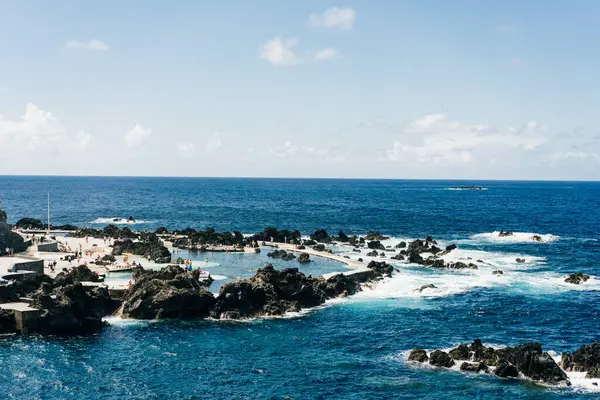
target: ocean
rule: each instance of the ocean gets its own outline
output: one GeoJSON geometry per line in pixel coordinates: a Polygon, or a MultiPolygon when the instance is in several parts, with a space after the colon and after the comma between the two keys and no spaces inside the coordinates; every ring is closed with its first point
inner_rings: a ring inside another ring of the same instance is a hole
{"type": "MultiPolygon", "coordinates": [[[[109,318],[111,325],[96,335],[72,338],[28,336],[0,336],[0,397],[19,399],[163,399],[371,399],[414,398],[549,399],[597,398],[600,392],[589,380],[573,378],[571,387],[549,387],[533,383],[432,368],[407,362],[407,354],[412,348],[445,349],[480,337],[486,344],[504,347],[537,340],[555,356],[600,339],[600,182],[555,182],[368,180],[47,177],[0,177],[0,197],[12,223],[25,216],[46,220],[48,192],[51,200],[52,224],[102,227],[116,218],[135,217],[134,230],[194,227],[255,233],[269,226],[300,230],[304,236],[321,227],[330,233],[363,234],[374,230],[390,237],[387,244],[430,235],[442,245],[456,243],[459,249],[451,254],[457,260],[481,260],[478,271],[440,271],[399,262],[399,274],[353,297],[331,301],[325,306],[285,318],[260,319],[242,322],[188,321],[138,321],[109,318]],[[564,283],[565,275],[580,271],[593,277],[580,286],[564,283]],[[487,190],[450,190],[464,184],[481,186],[487,190]],[[514,231],[516,235],[502,239],[496,235],[499,230],[514,231]],[[435,284],[435,290],[414,291],[423,285],[435,284]],[[532,235],[541,235],[542,242],[531,241],[532,235]],[[503,270],[504,275],[492,275],[493,270],[503,270]]],[[[216,254],[191,256],[218,278],[212,290],[235,278],[249,276],[269,259],[263,254],[216,254]]],[[[339,262],[318,259],[300,269],[315,276],[345,269],[339,262]]],[[[298,262],[277,261],[275,267],[299,266],[298,262]]]]}

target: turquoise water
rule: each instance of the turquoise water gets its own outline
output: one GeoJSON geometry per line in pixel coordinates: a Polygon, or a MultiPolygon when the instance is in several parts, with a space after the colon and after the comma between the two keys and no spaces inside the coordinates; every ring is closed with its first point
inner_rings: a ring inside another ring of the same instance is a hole
{"type": "MultiPolygon", "coordinates": [[[[479,270],[466,272],[436,271],[400,263],[397,276],[352,298],[337,301],[303,315],[245,322],[179,321],[144,322],[115,320],[100,334],[83,338],[0,337],[0,396],[22,399],[168,398],[355,399],[420,398],[446,399],[465,398],[507,399],[597,398],[600,393],[587,382],[574,381],[571,388],[550,388],[521,381],[502,381],[490,376],[465,374],[412,365],[406,361],[406,352],[414,347],[445,348],[480,337],[484,342],[500,346],[540,340],[545,349],[560,353],[600,338],[600,288],[598,260],[600,253],[600,184],[569,182],[475,182],[487,191],[454,191],[446,189],[465,182],[431,181],[370,181],[318,180],[0,177],[0,196],[12,222],[23,216],[44,217],[46,192],[51,191],[54,223],[102,226],[104,220],[132,215],[141,222],[135,229],[153,229],[159,226],[234,229],[249,233],[261,230],[267,225],[298,229],[305,235],[320,227],[334,233],[341,229],[350,234],[377,230],[392,237],[391,242],[431,234],[443,244],[456,242],[460,247],[451,257],[484,261],[479,270]],[[577,287],[563,283],[566,274],[579,270],[593,276],[584,286],[577,287]],[[521,233],[508,240],[500,240],[491,233],[503,229],[521,233]],[[430,282],[438,289],[419,293],[413,290],[430,282]],[[544,243],[531,242],[531,234],[543,234],[544,243]],[[498,268],[505,272],[500,278],[490,273],[498,268]],[[526,264],[515,263],[515,257],[525,257],[526,264]]],[[[265,254],[210,254],[210,272],[231,279],[250,275],[267,260],[265,254]]],[[[318,260],[306,272],[316,275],[340,269],[340,263],[318,260]]],[[[299,265],[292,261],[274,263],[280,267],[299,265]]],[[[197,262],[202,264],[206,255],[198,254],[197,262]]]]}

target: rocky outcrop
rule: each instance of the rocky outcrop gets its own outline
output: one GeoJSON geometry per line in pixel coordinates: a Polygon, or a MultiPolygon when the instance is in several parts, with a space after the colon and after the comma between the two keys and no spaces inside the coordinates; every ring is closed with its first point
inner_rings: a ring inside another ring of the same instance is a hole
{"type": "Polygon", "coordinates": [[[320,243],[330,243],[332,240],[328,233],[323,229],[318,229],[310,235],[310,239],[320,243]]]}
{"type": "Polygon", "coordinates": [[[10,226],[3,222],[0,222],[0,255],[4,255],[6,248],[12,249],[16,253],[22,252],[26,250],[26,246],[23,238],[19,234],[12,232],[10,226]]]}
{"type": "Polygon", "coordinates": [[[587,281],[590,277],[589,275],[584,274],[580,272],[575,273],[571,274],[564,280],[567,283],[575,284],[578,285],[583,283],[587,281]]]}
{"type": "Polygon", "coordinates": [[[498,235],[500,237],[506,237],[513,236],[514,234],[513,232],[509,231],[505,231],[501,230],[498,235]]]}
{"type": "Polygon", "coordinates": [[[99,275],[95,272],[91,271],[86,265],[81,265],[71,269],[67,272],[62,272],[57,275],[54,281],[54,286],[62,286],[76,283],[77,282],[98,282],[102,280],[99,275]]]}
{"type": "Polygon", "coordinates": [[[383,250],[385,250],[385,246],[378,241],[379,240],[375,240],[367,243],[367,247],[370,249],[383,250]]]}
{"type": "Polygon", "coordinates": [[[133,241],[129,239],[114,242],[113,247],[113,255],[121,255],[125,253],[129,253],[142,256],[157,263],[167,263],[171,262],[171,253],[160,241],[155,234],[148,234],[147,237],[139,241],[133,241]]]}
{"type": "Polygon", "coordinates": [[[526,260],[523,258],[517,258],[514,260],[518,263],[525,263],[526,260]]]}
{"type": "Polygon", "coordinates": [[[299,244],[301,240],[301,233],[297,230],[293,231],[289,230],[279,230],[274,227],[266,227],[263,232],[257,233],[250,239],[259,242],[263,241],[268,242],[272,240],[273,242],[299,244]]]}
{"type": "Polygon", "coordinates": [[[413,349],[410,353],[408,359],[408,361],[414,361],[423,363],[428,361],[429,359],[427,352],[423,349],[413,349]]]}
{"type": "Polygon", "coordinates": [[[542,242],[543,240],[541,236],[539,235],[533,235],[531,238],[532,241],[538,242],[542,242]]]}
{"type": "Polygon", "coordinates": [[[399,271],[391,265],[384,262],[371,261],[367,266],[367,268],[371,269],[377,272],[379,275],[384,276],[391,277],[394,271],[399,271]]]}
{"type": "Polygon", "coordinates": [[[21,229],[44,229],[47,227],[40,220],[32,218],[21,218],[15,223],[15,227],[21,229]]]}
{"type": "Polygon", "coordinates": [[[15,320],[14,311],[8,310],[0,309],[0,334],[12,333],[16,333],[17,329],[15,320]]]}
{"type": "Polygon", "coordinates": [[[192,318],[200,318],[208,316],[211,308],[215,304],[215,299],[212,293],[208,292],[199,280],[199,270],[189,272],[178,266],[170,265],[159,271],[144,270],[140,267],[135,268],[133,272],[135,284],[125,292],[122,310],[122,316],[139,319],[152,319],[175,318],[187,319],[192,318]]]}
{"type": "Polygon", "coordinates": [[[339,231],[338,233],[337,240],[344,243],[349,241],[349,237],[342,231],[339,231]]]}
{"type": "Polygon", "coordinates": [[[403,241],[399,242],[395,247],[397,249],[402,249],[407,247],[407,243],[403,241]]]}
{"type": "Polygon", "coordinates": [[[101,330],[104,325],[101,318],[111,311],[112,303],[106,287],[95,287],[88,293],[80,283],[70,284],[53,288],[49,283],[43,283],[39,290],[33,296],[32,307],[42,310],[39,320],[39,331],[44,334],[73,335],[92,333],[101,330]]]}
{"type": "Polygon", "coordinates": [[[278,271],[271,264],[267,264],[264,268],[259,269],[252,278],[238,280],[222,286],[211,315],[214,318],[223,319],[234,318],[232,319],[266,316],[282,315],[288,312],[294,312],[304,308],[314,307],[324,303],[327,299],[342,296],[351,295],[360,290],[360,284],[341,274],[335,276],[328,279],[307,277],[296,268],[289,268],[278,271]]]}
{"type": "Polygon", "coordinates": [[[431,352],[429,356],[429,364],[439,367],[444,367],[448,368],[453,366],[455,363],[446,352],[440,350],[436,350],[431,352]]]}
{"type": "Polygon", "coordinates": [[[7,214],[4,210],[0,209],[0,223],[6,223],[8,222],[8,218],[7,214]]]}
{"type": "Polygon", "coordinates": [[[586,372],[586,378],[600,378],[600,342],[595,342],[589,345],[584,345],[572,353],[563,353],[561,363],[562,368],[567,371],[586,372]]]}
{"type": "MultiPolygon", "coordinates": [[[[566,373],[561,369],[547,352],[543,352],[540,343],[529,343],[497,350],[490,347],[484,347],[480,339],[476,339],[472,344],[462,344],[446,353],[439,350],[433,351],[429,356],[429,364],[448,368],[455,364],[453,360],[465,361],[461,364],[461,370],[475,372],[484,371],[489,372],[488,367],[495,367],[492,372],[499,377],[508,378],[515,378],[522,375],[534,381],[539,381],[549,384],[563,384],[570,385],[566,373]]],[[[566,357],[568,363],[572,358],[566,357]]]]}
{"type": "Polygon", "coordinates": [[[311,262],[310,257],[308,253],[303,253],[297,258],[298,262],[303,263],[307,263],[311,262]]]}
{"type": "Polygon", "coordinates": [[[370,241],[380,241],[385,240],[390,238],[382,235],[378,232],[374,232],[372,231],[365,235],[365,240],[370,241]]]}
{"type": "Polygon", "coordinates": [[[284,250],[275,250],[275,251],[267,253],[268,257],[276,259],[280,259],[284,261],[289,261],[295,259],[296,259],[296,257],[293,253],[289,253],[284,250]]]}

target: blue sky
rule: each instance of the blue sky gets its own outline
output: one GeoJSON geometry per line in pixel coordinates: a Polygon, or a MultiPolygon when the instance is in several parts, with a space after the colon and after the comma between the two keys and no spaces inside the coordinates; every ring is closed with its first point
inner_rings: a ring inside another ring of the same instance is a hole
{"type": "Polygon", "coordinates": [[[600,3],[595,1],[353,1],[342,3],[319,1],[156,1],[52,2],[24,1],[0,1],[0,174],[232,176],[521,179],[600,179],[600,56],[598,52],[600,3]]]}

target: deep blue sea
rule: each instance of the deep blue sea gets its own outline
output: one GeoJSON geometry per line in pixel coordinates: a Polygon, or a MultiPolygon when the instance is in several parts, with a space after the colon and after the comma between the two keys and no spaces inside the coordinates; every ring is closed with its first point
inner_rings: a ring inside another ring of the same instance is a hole
{"type": "MultiPolygon", "coordinates": [[[[111,326],[95,336],[76,338],[44,338],[36,336],[0,336],[0,399],[385,399],[402,398],[547,399],[598,398],[600,392],[588,381],[574,379],[572,387],[551,388],[523,381],[500,380],[494,377],[413,365],[406,361],[407,351],[417,346],[429,349],[446,348],[478,338],[491,345],[504,346],[539,340],[545,349],[559,354],[600,339],[600,183],[550,182],[258,179],[0,177],[0,196],[11,223],[24,216],[46,219],[48,192],[51,199],[52,223],[102,227],[114,218],[136,217],[135,229],[206,227],[252,233],[270,226],[300,230],[304,236],[321,227],[332,233],[362,234],[374,230],[391,237],[389,243],[431,235],[443,245],[455,242],[460,248],[451,255],[458,260],[482,260],[479,271],[439,271],[400,263],[398,275],[349,299],[338,300],[310,312],[282,319],[265,319],[246,322],[180,321],[145,322],[109,319],[111,326]],[[592,279],[579,287],[563,283],[566,274],[579,271],[592,275],[592,279]],[[488,188],[481,191],[457,191],[448,189],[466,183],[488,188]],[[420,293],[414,289],[432,282],[438,289],[420,293]],[[493,233],[502,230],[515,231],[515,236],[503,239],[493,233]],[[531,241],[533,234],[542,235],[543,243],[531,241]],[[515,263],[518,256],[527,259],[524,264],[515,263]],[[505,273],[499,277],[490,273],[499,269],[505,273]]],[[[268,259],[264,254],[210,255],[211,273],[224,276],[222,282],[242,276],[249,276],[268,259]]],[[[314,275],[345,268],[334,261],[317,260],[302,270],[314,275]]],[[[298,266],[279,261],[277,267],[298,266]]]]}

